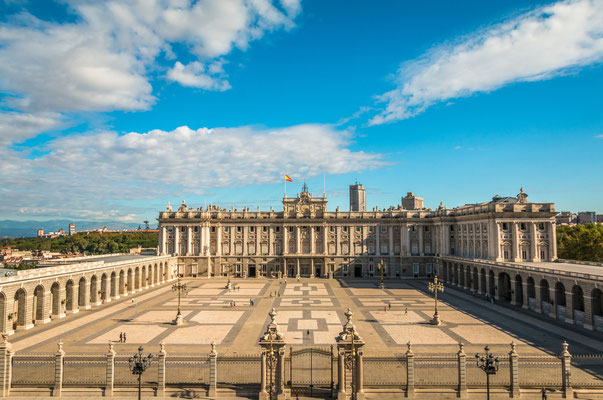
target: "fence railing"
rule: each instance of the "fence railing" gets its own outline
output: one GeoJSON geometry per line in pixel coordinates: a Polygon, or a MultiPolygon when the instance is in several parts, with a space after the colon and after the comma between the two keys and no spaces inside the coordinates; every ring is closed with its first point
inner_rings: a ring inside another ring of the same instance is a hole
{"type": "MultiPolygon", "coordinates": [[[[108,354],[65,354],[60,345],[56,354],[13,354],[8,343],[0,343],[0,377],[3,381],[1,396],[7,397],[12,389],[46,388],[59,397],[62,390],[73,388],[100,388],[106,391],[116,388],[133,388],[137,386],[137,376],[130,371],[129,355],[115,353],[111,345],[108,354]]],[[[474,357],[466,355],[461,344],[457,354],[362,354],[364,390],[384,390],[391,388],[405,391],[411,398],[415,389],[444,388],[460,391],[485,386],[485,373],[478,366],[474,357]]],[[[219,357],[214,345],[210,354],[168,355],[163,344],[161,350],[142,375],[142,387],[153,390],[159,397],[167,387],[205,391],[216,394],[216,388],[246,388],[252,392],[260,387],[262,362],[261,354],[224,355],[219,357]]],[[[564,344],[563,352],[558,355],[519,355],[512,344],[510,353],[497,354],[499,361],[497,374],[490,376],[490,387],[509,390],[549,388],[568,392],[574,388],[603,389],[603,356],[587,354],[571,355],[564,344]]],[[[289,352],[285,358],[285,382],[301,388],[313,369],[309,384],[337,386],[338,355],[332,350],[308,347],[289,352]]]]}

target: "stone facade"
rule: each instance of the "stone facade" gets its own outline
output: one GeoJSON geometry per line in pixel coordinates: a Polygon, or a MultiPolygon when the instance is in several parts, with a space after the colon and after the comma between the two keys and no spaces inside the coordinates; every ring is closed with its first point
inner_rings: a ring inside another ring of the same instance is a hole
{"type": "Polygon", "coordinates": [[[555,212],[553,203],[530,203],[522,189],[516,197],[495,197],[489,202],[446,209],[442,204],[437,210],[423,209],[422,198],[410,194],[405,197],[406,207],[391,207],[385,210],[361,211],[327,211],[327,197],[314,197],[305,189],[295,197],[284,197],[282,211],[227,210],[216,206],[192,210],[183,202],[177,210],[172,210],[171,206],[159,214],[159,253],[178,256],[182,274],[196,276],[221,276],[229,273],[241,277],[280,276],[299,277],[370,277],[380,275],[379,263],[384,262],[384,275],[390,277],[429,277],[433,275],[439,259],[444,256],[456,256],[504,262],[530,261],[535,263],[556,260],[555,212]]]}

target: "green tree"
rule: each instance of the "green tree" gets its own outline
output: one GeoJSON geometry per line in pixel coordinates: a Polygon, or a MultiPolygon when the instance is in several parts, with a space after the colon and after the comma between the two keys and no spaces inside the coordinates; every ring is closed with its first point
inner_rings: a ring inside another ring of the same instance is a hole
{"type": "Polygon", "coordinates": [[[558,258],[565,259],[585,261],[603,262],[603,225],[599,224],[584,224],[586,225],[562,226],[557,227],[558,258]]]}

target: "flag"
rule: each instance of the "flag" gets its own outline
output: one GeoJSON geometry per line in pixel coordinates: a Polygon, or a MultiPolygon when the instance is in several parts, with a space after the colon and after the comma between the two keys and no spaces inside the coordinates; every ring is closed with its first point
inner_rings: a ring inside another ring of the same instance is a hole
{"type": "Polygon", "coordinates": [[[285,181],[292,182],[292,179],[287,175],[285,175],[285,181]]]}

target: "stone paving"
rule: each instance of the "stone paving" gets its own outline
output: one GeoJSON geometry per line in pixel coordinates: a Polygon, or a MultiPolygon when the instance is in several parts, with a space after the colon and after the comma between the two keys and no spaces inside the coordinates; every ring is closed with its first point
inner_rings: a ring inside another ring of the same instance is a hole
{"type": "Polygon", "coordinates": [[[60,320],[15,334],[9,339],[17,352],[55,352],[57,340],[62,340],[67,353],[105,353],[109,340],[114,341],[117,353],[132,352],[140,345],[145,345],[145,351],[156,351],[160,342],[165,342],[169,353],[206,353],[212,340],[216,342],[220,354],[253,353],[258,351],[257,341],[267,325],[269,311],[273,306],[278,312],[276,320],[289,345],[331,345],[345,320],[344,312],[350,307],[354,313],[353,320],[366,343],[365,353],[391,354],[404,352],[408,341],[413,342],[415,353],[457,352],[461,340],[468,355],[481,350],[487,343],[496,351],[508,353],[511,340],[518,345],[517,351],[521,354],[560,351],[562,340],[568,340],[574,353],[603,352],[603,342],[588,334],[572,331],[572,327],[549,323],[513,309],[491,304],[456,291],[445,291],[438,306],[443,325],[429,325],[433,313],[434,301],[424,290],[426,281],[386,281],[386,289],[378,289],[375,281],[345,281],[318,279],[282,282],[264,279],[233,280],[234,290],[226,289],[226,279],[185,279],[190,291],[180,299],[185,323],[182,327],[171,323],[176,314],[177,294],[171,291],[170,283],[135,296],[135,303],[128,297],[72,315],[60,320]],[[120,333],[126,333],[127,343],[119,343],[120,333]]]}

